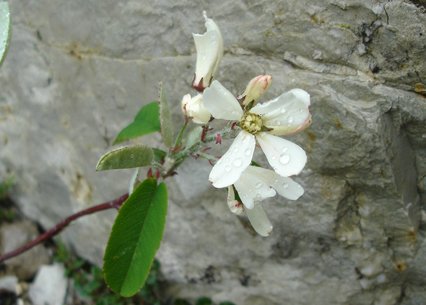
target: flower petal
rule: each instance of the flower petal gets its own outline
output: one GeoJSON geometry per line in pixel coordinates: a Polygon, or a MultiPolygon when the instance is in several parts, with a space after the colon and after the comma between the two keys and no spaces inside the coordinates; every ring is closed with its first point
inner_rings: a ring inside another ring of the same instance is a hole
{"type": "Polygon", "coordinates": [[[205,108],[202,97],[202,94],[199,94],[191,98],[192,97],[188,94],[183,97],[181,104],[181,107],[183,112],[187,117],[192,118],[193,123],[202,124],[206,124],[210,121],[211,116],[207,109],[205,108]]]}
{"type": "Polygon", "coordinates": [[[197,53],[195,77],[193,84],[194,88],[199,89],[201,91],[209,85],[213,76],[217,69],[220,61],[223,55],[223,41],[221,33],[215,22],[204,14],[205,24],[207,31],[203,34],[193,34],[193,36],[197,53]]]}
{"type": "Polygon", "coordinates": [[[241,174],[251,162],[255,147],[255,137],[245,131],[241,131],[234,140],[234,141],[227,151],[217,162],[210,173],[209,179],[217,189],[228,186],[232,184],[240,178],[241,174]]]}
{"type": "Polygon", "coordinates": [[[286,177],[283,177],[279,175],[276,175],[276,178],[271,185],[280,195],[288,199],[292,200],[296,200],[301,197],[304,193],[304,190],[302,186],[290,178],[286,177]]]}
{"type": "Polygon", "coordinates": [[[310,101],[310,97],[308,93],[301,89],[292,89],[275,99],[265,103],[256,105],[249,111],[257,114],[262,115],[263,124],[267,127],[272,129],[269,133],[277,135],[288,135],[302,130],[310,125],[311,117],[309,110],[310,101]]]}
{"type": "Polygon", "coordinates": [[[253,209],[255,201],[260,201],[267,198],[275,196],[276,194],[275,190],[271,188],[269,182],[261,176],[259,176],[251,170],[254,166],[249,166],[242,174],[240,178],[234,184],[235,187],[242,202],[247,209],[253,209]]]}
{"type": "Polygon", "coordinates": [[[248,218],[254,230],[260,235],[264,237],[267,237],[272,231],[273,227],[262,207],[259,203],[256,203],[253,208],[254,209],[245,209],[248,218]]]}
{"type": "Polygon", "coordinates": [[[206,89],[203,94],[204,105],[214,118],[220,119],[233,120],[238,120],[243,116],[243,111],[240,105],[235,97],[222,85],[216,80],[206,89]]]}
{"type": "Polygon", "coordinates": [[[246,171],[242,174],[242,178],[246,172],[250,172],[252,176],[255,176],[264,181],[278,192],[282,196],[288,199],[292,200],[296,200],[303,195],[304,191],[303,187],[299,184],[294,181],[290,178],[281,176],[277,174],[273,171],[268,169],[263,168],[254,166],[249,166],[246,171]]]}
{"type": "Polygon", "coordinates": [[[298,174],[306,164],[307,158],[305,151],[297,145],[289,141],[273,135],[271,135],[265,132],[260,132],[256,137],[270,164],[275,171],[280,175],[286,177],[298,174]]]}
{"type": "Polygon", "coordinates": [[[234,188],[231,184],[229,187],[228,185],[228,191],[227,200],[228,206],[231,212],[238,215],[242,215],[244,208],[243,210],[243,206],[237,199],[236,201],[235,195],[234,188]]]}

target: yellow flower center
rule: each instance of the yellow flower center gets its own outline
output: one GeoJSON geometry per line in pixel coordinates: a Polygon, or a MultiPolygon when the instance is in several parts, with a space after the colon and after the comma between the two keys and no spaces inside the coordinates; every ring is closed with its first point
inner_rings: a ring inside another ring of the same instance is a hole
{"type": "Polygon", "coordinates": [[[263,123],[262,119],[260,115],[248,112],[243,115],[243,116],[240,122],[240,127],[244,130],[254,135],[260,131],[261,131],[263,124],[263,123]]]}

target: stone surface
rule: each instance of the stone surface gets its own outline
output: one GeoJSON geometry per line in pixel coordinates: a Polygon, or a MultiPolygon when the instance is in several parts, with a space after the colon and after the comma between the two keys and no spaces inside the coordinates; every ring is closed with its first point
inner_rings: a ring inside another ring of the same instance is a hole
{"type": "Polygon", "coordinates": [[[18,280],[16,276],[12,276],[8,275],[10,276],[5,276],[0,278],[0,291],[6,291],[15,293],[19,292],[17,290],[18,284],[18,280]]]}
{"type": "MultiPolygon", "coordinates": [[[[5,264],[7,273],[14,274],[20,279],[28,279],[33,276],[41,265],[48,263],[49,257],[46,247],[38,246],[23,254],[6,261],[5,264]]],[[[38,231],[35,225],[29,221],[21,221],[10,224],[3,224],[0,228],[0,249],[1,253],[5,253],[14,250],[22,245],[38,236],[38,231]]]]}
{"type": "MultiPolygon", "coordinates": [[[[94,1],[11,0],[13,35],[10,51],[0,71],[0,173],[13,172],[18,183],[13,196],[25,213],[47,227],[69,214],[90,205],[117,197],[127,190],[131,171],[94,172],[94,168],[100,155],[108,149],[116,133],[129,122],[140,106],[156,98],[159,81],[163,81],[171,104],[178,114],[182,96],[190,91],[196,53],[190,33],[203,31],[202,9],[214,18],[223,31],[225,54],[217,78],[235,94],[241,93],[252,76],[267,72],[273,76],[273,82],[265,100],[294,87],[304,88],[312,95],[313,124],[306,132],[291,138],[308,151],[308,166],[296,180],[306,188],[306,194],[296,203],[277,198],[265,204],[274,226],[273,235],[266,239],[254,235],[245,220],[230,214],[225,202],[226,192],[211,188],[207,180],[210,166],[202,160],[187,162],[169,182],[171,198],[165,238],[159,253],[165,275],[179,295],[186,297],[211,296],[215,301],[230,300],[238,304],[352,304],[426,304],[425,224],[421,217],[426,201],[426,100],[420,90],[425,84],[426,15],[424,1],[389,1],[352,0],[226,1],[219,3],[200,1],[94,1]]],[[[85,258],[99,264],[115,212],[106,212],[80,220],[62,235],[85,258]]],[[[156,136],[147,139],[147,143],[155,143],[156,136]]],[[[259,153],[260,163],[266,164],[259,153]]]]}
{"type": "Polygon", "coordinates": [[[40,268],[34,281],[30,286],[29,290],[28,295],[33,305],[62,305],[64,301],[67,287],[67,280],[65,276],[65,270],[62,264],[55,264],[51,265],[45,265],[40,268]]]}

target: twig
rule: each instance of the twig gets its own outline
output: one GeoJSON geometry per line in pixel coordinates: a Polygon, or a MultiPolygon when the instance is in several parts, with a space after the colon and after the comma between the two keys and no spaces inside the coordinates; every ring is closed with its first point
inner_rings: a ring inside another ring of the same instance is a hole
{"type": "Polygon", "coordinates": [[[127,193],[113,200],[102,203],[88,208],[69,216],[57,224],[52,228],[37,237],[33,240],[14,250],[4,254],[0,256],[0,263],[19,255],[27,251],[37,245],[51,238],[59,233],[73,221],[83,216],[110,209],[114,208],[119,209],[120,207],[128,197],[127,193]]]}

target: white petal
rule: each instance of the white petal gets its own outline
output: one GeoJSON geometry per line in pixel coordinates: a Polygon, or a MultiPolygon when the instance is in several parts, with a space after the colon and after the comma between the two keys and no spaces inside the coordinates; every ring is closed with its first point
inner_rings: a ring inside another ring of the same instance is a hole
{"type": "Polygon", "coordinates": [[[243,206],[237,199],[236,201],[235,196],[234,187],[231,185],[232,186],[228,186],[228,193],[227,200],[228,206],[231,212],[238,215],[242,215],[244,208],[243,210],[243,206]]]}
{"type": "Polygon", "coordinates": [[[269,182],[261,176],[259,176],[254,172],[250,169],[254,166],[249,166],[242,174],[240,178],[234,184],[242,202],[247,209],[253,209],[255,201],[260,201],[266,198],[272,197],[276,195],[275,190],[271,188],[269,182]]]}
{"type": "Polygon", "coordinates": [[[305,151],[297,145],[289,141],[273,135],[271,135],[265,132],[260,132],[256,137],[270,164],[275,171],[280,175],[286,177],[298,174],[305,166],[307,159],[305,151]]]}
{"type": "Polygon", "coordinates": [[[240,178],[241,174],[251,162],[255,147],[255,137],[245,131],[241,131],[236,138],[228,150],[217,162],[210,173],[209,179],[217,189],[228,186],[232,184],[240,178]]]}
{"type": "Polygon", "coordinates": [[[294,133],[303,129],[310,125],[311,116],[309,111],[310,99],[309,94],[305,91],[301,89],[293,89],[283,94],[275,99],[265,103],[257,105],[250,110],[251,112],[262,115],[262,119],[265,126],[274,129],[268,132],[277,135],[286,135],[294,133]]]}
{"type": "Polygon", "coordinates": [[[243,111],[240,105],[235,97],[222,85],[216,80],[214,80],[210,87],[206,88],[203,94],[204,105],[214,118],[220,119],[233,120],[238,120],[243,116],[243,111]]]}
{"type": "Polygon", "coordinates": [[[252,226],[257,233],[262,236],[265,237],[269,236],[269,235],[272,231],[273,227],[262,207],[260,204],[256,203],[253,209],[245,209],[248,218],[252,226]]]}
{"type": "Polygon", "coordinates": [[[197,53],[195,78],[193,84],[196,87],[200,87],[204,88],[208,86],[216,70],[223,55],[223,41],[221,33],[215,22],[211,19],[205,16],[205,24],[207,31],[203,34],[193,34],[195,44],[197,53]],[[203,83],[199,86],[202,79],[203,83]]]}
{"type": "Polygon", "coordinates": [[[296,200],[301,197],[304,193],[304,190],[302,186],[290,178],[286,177],[283,177],[279,175],[276,175],[276,178],[271,185],[280,195],[288,199],[292,200],[296,200]]]}
{"type": "Polygon", "coordinates": [[[256,176],[265,181],[269,185],[273,187],[280,195],[288,199],[292,200],[296,200],[303,195],[304,191],[303,187],[294,181],[290,178],[281,176],[277,174],[273,171],[268,169],[260,168],[262,167],[249,166],[246,171],[241,175],[244,176],[246,172],[250,172],[252,176],[256,176]]]}
{"type": "Polygon", "coordinates": [[[188,95],[185,95],[182,101],[182,107],[186,115],[191,118],[194,123],[201,124],[206,124],[210,121],[211,116],[207,109],[205,108],[202,97],[202,94],[199,94],[191,98],[190,95],[188,100],[188,95]]]}

